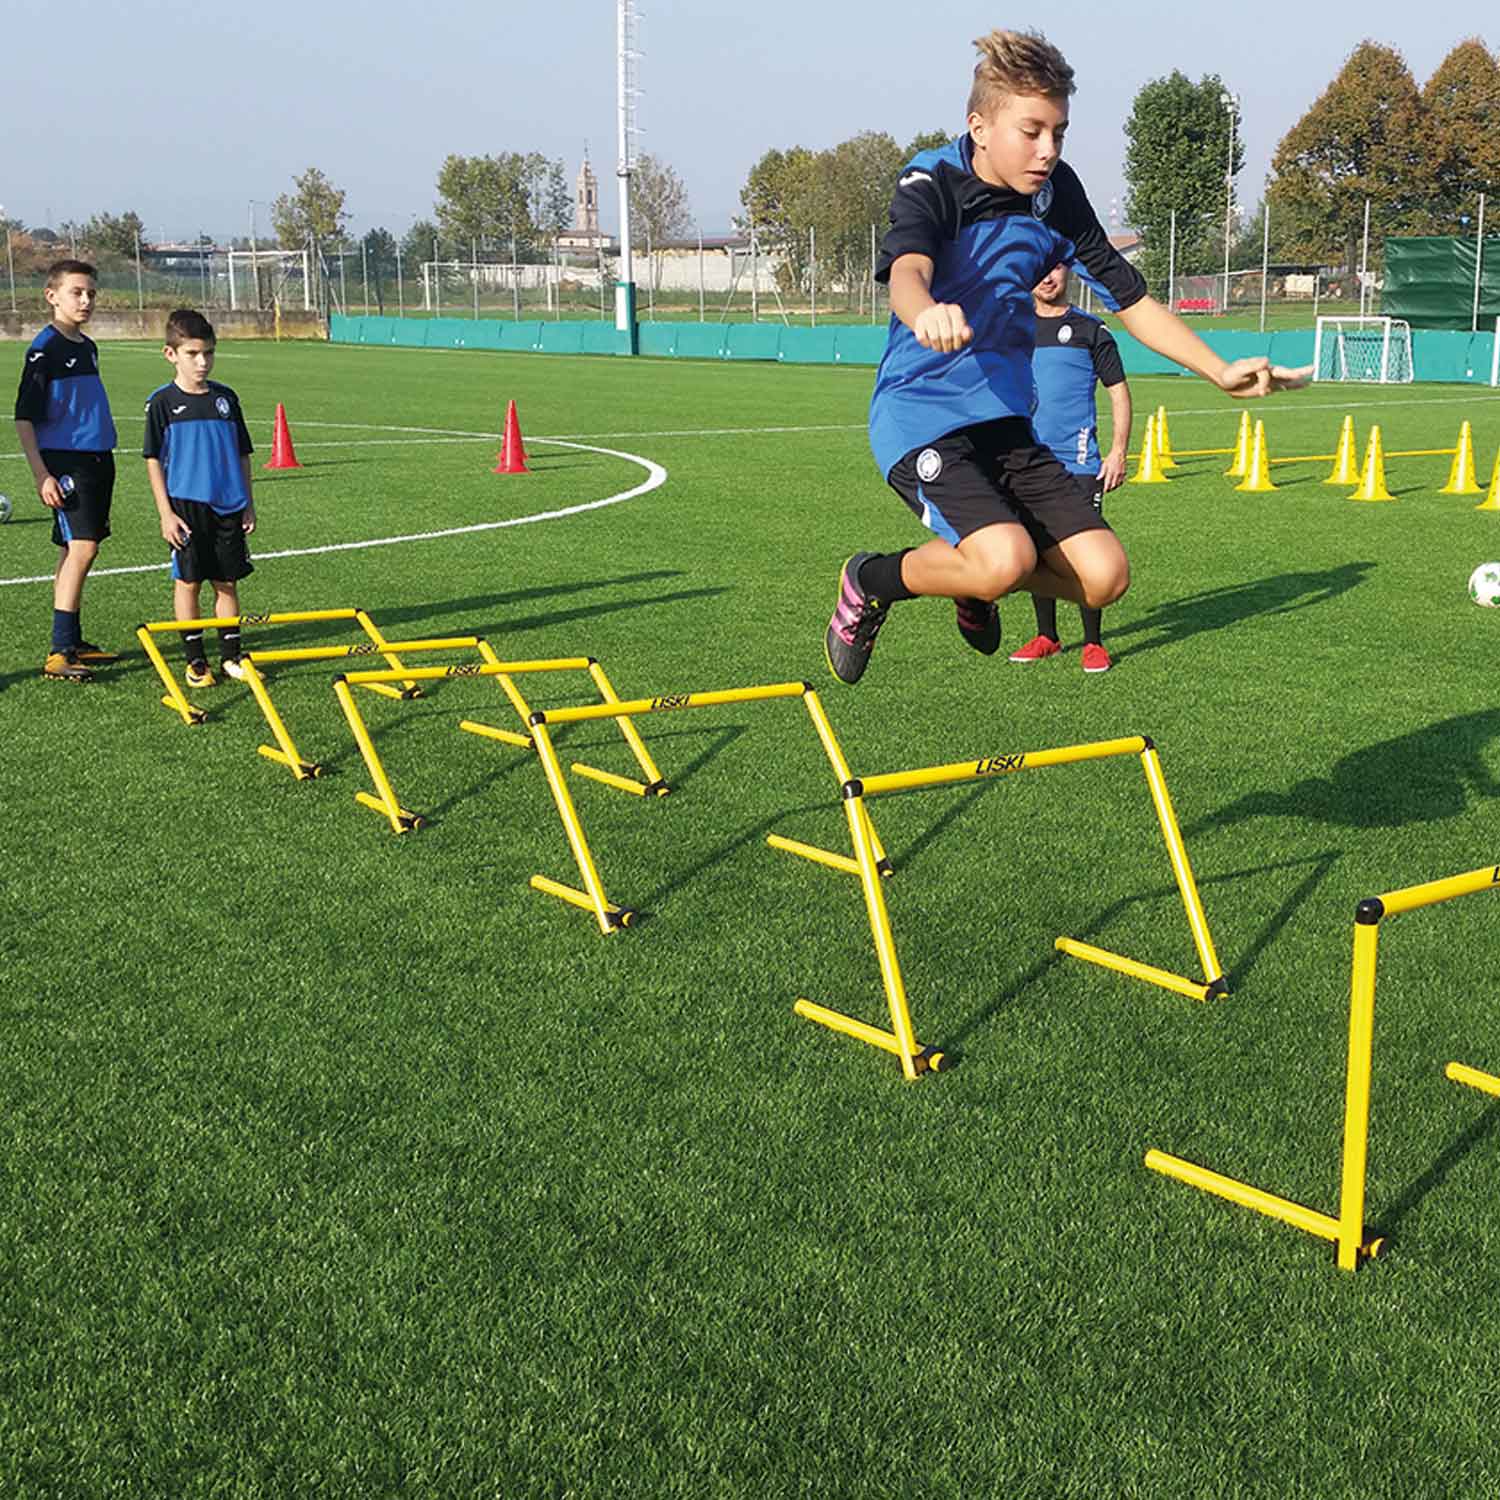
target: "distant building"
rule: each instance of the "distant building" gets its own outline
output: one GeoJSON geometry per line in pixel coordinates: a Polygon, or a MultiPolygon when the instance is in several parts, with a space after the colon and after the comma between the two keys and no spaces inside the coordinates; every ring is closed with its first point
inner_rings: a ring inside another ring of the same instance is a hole
{"type": "Polygon", "coordinates": [[[575,216],[573,229],[558,236],[557,243],[560,250],[593,251],[608,247],[608,241],[600,232],[599,215],[598,182],[592,168],[586,147],[584,157],[577,175],[575,190],[575,216]]]}

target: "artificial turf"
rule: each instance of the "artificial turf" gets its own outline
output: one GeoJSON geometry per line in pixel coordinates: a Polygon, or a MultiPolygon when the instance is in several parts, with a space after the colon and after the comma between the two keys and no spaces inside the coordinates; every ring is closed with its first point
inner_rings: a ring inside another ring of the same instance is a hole
{"type": "MultiPolygon", "coordinates": [[[[8,1495],[1477,1495],[1500,1490],[1490,1418],[1500,1324],[1499,1104],[1442,1079],[1449,1057],[1500,1072],[1500,1032],[1485,990],[1500,914],[1483,896],[1396,919],[1381,944],[1368,1211],[1391,1250],[1354,1277],[1335,1272],[1327,1244],[1144,1170],[1154,1146],[1336,1213],[1353,909],[1361,897],[1495,861],[1500,711],[1491,703],[1500,614],[1466,602],[1469,570],[1500,555],[1500,518],[1439,494],[1445,459],[1392,460],[1393,504],[1351,504],[1314,463],[1276,467],[1277,494],[1237,494],[1214,458],[1107,498],[1135,583],[1104,620],[1115,671],[1085,678],[1075,649],[1031,667],[969,653],[939,602],[898,607],[857,690],[827,676],[820,641],[843,557],[921,539],[867,457],[868,371],[228,344],[215,374],[238,389],[265,457],[274,402],[286,402],[304,469],[262,478],[247,611],[363,606],[392,637],[481,632],[504,657],[597,656],[624,698],[812,679],[857,775],[1144,732],[1157,741],[1231,993],[1202,1005],[1053,954],[1062,932],[1189,973],[1194,953],[1140,771],[1126,758],[872,803],[898,872],[886,890],[918,1035],[962,1055],[959,1069],[906,1086],[892,1058],[793,1017],[798,995],[882,1022],[885,1002],[856,881],[766,848],[768,831],[843,848],[837,787],[797,701],[702,709],[638,721],[673,795],[644,802],[581,780],[573,787],[609,892],[645,915],[607,939],[586,914],[526,888],[532,872],[577,879],[535,759],[457,731],[464,716],[520,728],[492,681],[449,680],[415,703],[362,703],[397,792],[430,826],[400,839],[353,797],[368,782],[321,665],[271,669],[277,704],[326,777],[301,784],[254,751],[266,732],[244,685],[198,694],[211,720],[190,730],[168,713],[131,630],[171,612],[164,571],[95,576],[85,595],[86,634],[129,653],[86,689],[39,679],[50,602],[45,584],[0,585],[4,1068],[0,1077],[0,1491],[8,1495]],[[388,546],[267,556],[559,511],[639,486],[648,472],[625,454],[665,467],[667,482],[631,500],[542,522],[388,546]],[[505,400],[517,399],[534,472],[490,474],[505,400]]],[[[1346,410],[1396,448],[1444,446],[1471,417],[1484,474],[1500,442],[1500,400],[1480,387],[1318,388],[1262,403],[1274,455],[1330,452],[1346,410]]],[[[141,405],[167,369],[150,349],[106,344],[102,361],[125,447],[105,568],[159,563],[162,549],[136,445],[141,405]]],[[[1138,413],[1165,402],[1180,449],[1229,445],[1239,409],[1198,382],[1133,380],[1138,413]]],[[[0,468],[18,515],[0,534],[0,580],[49,572],[48,528],[8,440],[0,468]]],[[[559,730],[564,757],[633,770],[610,724],[559,730]]],[[[527,682],[540,705],[591,700],[577,675],[527,682]]],[[[357,639],[339,626],[257,633],[264,646],[357,639]]],[[[1008,649],[1033,633],[1024,598],[1003,607],[1008,649]]]]}

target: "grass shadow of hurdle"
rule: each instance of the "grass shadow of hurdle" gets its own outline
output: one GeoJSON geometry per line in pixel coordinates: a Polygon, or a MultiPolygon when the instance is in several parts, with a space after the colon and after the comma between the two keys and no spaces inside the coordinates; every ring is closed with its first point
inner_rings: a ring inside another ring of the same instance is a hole
{"type": "MultiPolygon", "coordinates": [[[[1247,978],[1262,955],[1288,923],[1296,910],[1310,897],[1342,856],[1342,850],[1327,850],[1320,853],[1200,878],[1199,886],[1225,885],[1278,871],[1312,865],[1313,869],[1297,884],[1236,961],[1225,966],[1232,994],[1247,978]]],[[[984,1028],[1017,995],[1039,981],[1065,956],[1051,949],[1014,980],[1004,994],[995,997],[949,1033],[952,1047],[958,1048],[966,1038],[984,1028]]],[[[1086,937],[1097,937],[1134,905],[1177,896],[1176,886],[1166,885],[1120,898],[1099,912],[1081,930],[1086,937]]]]}
{"type": "Polygon", "coordinates": [[[479,611],[584,592],[588,590],[633,584],[656,583],[685,576],[680,569],[659,569],[600,579],[548,584],[504,592],[437,601],[381,611],[382,628],[419,624],[428,620],[452,615],[469,616],[479,611]]]}
{"type": "Polygon", "coordinates": [[[1434,1162],[1405,1188],[1372,1225],[1371,1232],[1392,1242],[1401,1223],[1414,1212],[1431,1192],[1444,1184],[1453,1171],[1476,1149],[1500,1133],[1500,1100],[1489,1105],[1482,1114],[1446,1146],[1434,1162]]]}

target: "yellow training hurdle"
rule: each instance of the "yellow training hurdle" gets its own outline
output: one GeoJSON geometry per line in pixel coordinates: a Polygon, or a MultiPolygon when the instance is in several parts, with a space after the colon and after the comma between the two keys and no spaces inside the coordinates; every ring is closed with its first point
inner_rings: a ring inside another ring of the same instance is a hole
{"type": "Polygon", "coordinates": [[[799,1015],[897,1056],[908,1082],[951,1061],[941,1050],[919,1046],[913,1034],[907,997],[881,881],[892,869],[880,845],[866,801],[869,797],[988,779],[1019,772],[1132,754],[1139,755],[1205,979],[1199,982],[1063,935],[1054,940],[1058,951],[1201,1001],[1226,995],[1228,986],[1215,951],[1154,743],[1148,737],[1139,736],[1043,750],[993,755],[974,760],[874,776],[850,777],[841,756],[828,751],[841,787],[854,858],[773,835],[766,840],[773,847],[859,877],[891,1021],[889,1032],[800,997],[793,1007],[799,1015]]]}
{"type": "MultiPolygon", "coordinates": [[[[1325,1214],[1156,1149],[1147,1152],[1144,1163],[1150,1168],[1335,1243],[1337,1267],[1350,1272],[1380,1253],[1385,1240],[1367,1235],[1364,1219],[1367,1168],[1374,1003],[1379,925],[1385,918],[1500,886],[1500,865],[1386,893],[1358,903],[1354,923],[1340,1202],[1338,1216],[1325,1214]]],[[[1500,1096],[1500,1079],[1457,1063],[1449,1063],[1445,1075],[1454,1081],[1500,1096]]]]}

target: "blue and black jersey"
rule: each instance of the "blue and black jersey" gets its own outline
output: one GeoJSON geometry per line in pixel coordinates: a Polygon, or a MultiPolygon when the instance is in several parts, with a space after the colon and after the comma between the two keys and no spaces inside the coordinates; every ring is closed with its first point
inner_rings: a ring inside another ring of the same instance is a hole
{"type": "Polygon", "coordinates": [[[1061,317],[1036,316],[1036,334],[1032,365],[1037,399],[1031,422],[1036,436],[1070,472],[1092,476],[1099,472],[1100,457],[1097,439],[1097,411],[1094,389],[1096,381],[1108,388],[1126,380],[1118,347],[1105,324],[1071,305],[1061,317]]]}
{"type": "Polygon", "coordinates": [[[187,393],[173,381],[154,392],[147,404],[143,458],[158,460],[162,465],[169,497],[206,503],[222,515],[241,511],[250,500],[240,459],[254,450],[235,393],[227,386],[209,380],[206,393],[187,393]]]}
{"type": "Polygon", "coordinates": [[[919,253],[934,261],[931,294],[936,301],[960,305],[975,337],[961,352],[944,353],[923,348],[905,325],[892,315],[887,347],[877,374],[870,416],[871,448],[884,475],[905,454],[959,428],[1009,416],[1029,417],[1032,403],[1033,287],[1057,264],[1080,265],[1118,308],[1128,308],[1146,295],[1146,281],[1111,247],[1075,173],[1062,161],[1034,197],[983,182],[972,170],[972,142],[967,133],[941,149],[919,153],[903,171],[890,207],[891,223],[877,265],[876,278],[888,282],[891,265],[902,254],[919,253]]]}
{"type": "Polygon", "coordinates": [[[82,452],[112,452],[118,438],[100,375],[97,344],[85,336],[74,341],[59,332],[55,324],[48,324],[32,342],[27,351],[15,407],[15,418],[32,423],[40,449],[82,452]]]}

